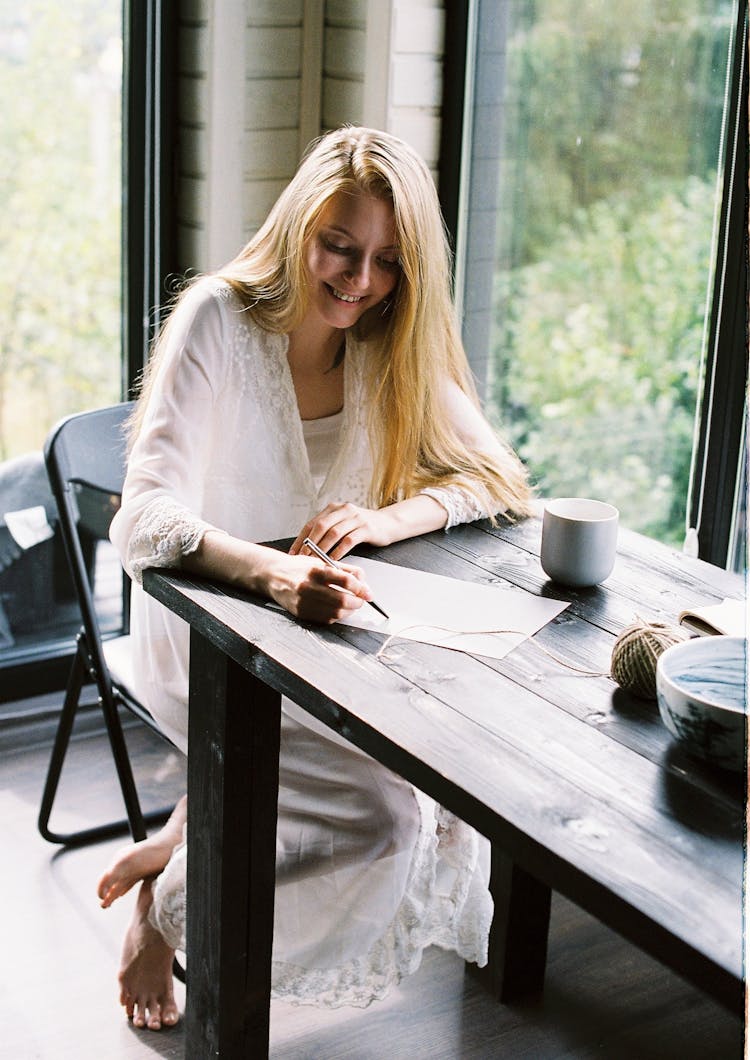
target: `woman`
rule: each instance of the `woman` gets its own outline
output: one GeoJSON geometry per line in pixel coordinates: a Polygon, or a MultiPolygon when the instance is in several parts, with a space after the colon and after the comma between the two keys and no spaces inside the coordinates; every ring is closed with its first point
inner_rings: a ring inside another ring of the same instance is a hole
{"type": "MultiPolygon", "coordinates": [[[[131,624],[139,693],[169,736],[187,751],[188,627],[141,591],[137,584],[145,567],[175,564],[266,595],[303,620],[330,624],[372,598],[361,572],[347,563],[337,572],[306,552],[305,536],[338,560],[363,541],[378,546],[494,513],[526,515],[530,496],[522,466],[495,436],[478,409],[451,305],[449,255],[434,185],[426,165],[408,145],[385,133],[349,127],[329,133],[313,145],[257,235],[218,275],[197,280],[183,293],[158,343],[138,407],[122,507],[112,526],[112,537],[134,582],[131,624]],[[295,537],[288,555],[259,545],[258,541],[295,537]]],[[[479,840],[471,830],[285,699],[282,720],[273,987],[275,996],[326,1004],[367,1004],[419,965],[423,948],[434,943],[457,950],[465,959],[484,964],[491,906],[479,840]]],[[[169,974],[173,949],[184,944],[185,847],[179,840],[185,813],[184,801],[165,831],[121,856],[99,885],[106,906],[140,876],[145,878],[123,954],[121,1001],[136,1025],[157,1029],[178,1019],[169,974]],[[150,877],[165,867],[153,891],[150,877]]]]}

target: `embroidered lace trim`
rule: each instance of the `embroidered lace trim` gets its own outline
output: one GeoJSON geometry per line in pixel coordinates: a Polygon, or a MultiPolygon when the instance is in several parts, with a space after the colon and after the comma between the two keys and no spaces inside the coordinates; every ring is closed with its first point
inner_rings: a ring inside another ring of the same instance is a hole
{"type": "Polygon", "coordinates": [[[185,952],[186,911],[186,890],[184,885],[186,857],[185,842],[183,837],[183,842],[173,852],[172,859],[163,873],[157,877],[153,895],[153,901],[148,914],[149,923],[160,933],[171,948],[185,952]]]}
{"type": "Polygon", "coordinates": [[[448,515],[448,520],[445,527],[446,530],[460,524],[472,521],[487,516],[487,512],[484,508],[471,493],[456,486],[447,486],[445,487],[429,487],[422,489],[419,493],[432,497],[445,509],[448,515]]]}
{"type": "Polygon", "coordinates": [[[211,524],[197,517],[187,509],[166,497],[159,497],[150,502],[144,509],[134,528],[129,541],[126,567],[129,574],[136,582],[141,583],[143,570],[152,567],[180,566],[181,558],[197,550],[205,531],[215,529],[211,524]]]}

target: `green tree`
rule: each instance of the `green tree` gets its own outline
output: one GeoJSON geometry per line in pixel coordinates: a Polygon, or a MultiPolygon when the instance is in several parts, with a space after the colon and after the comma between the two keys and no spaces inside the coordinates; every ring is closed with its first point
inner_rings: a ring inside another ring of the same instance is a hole
{"type": "Polygon", "coordinates": [[[21,6],[8,0],[0,5],[0,93],[7,102],[0,118],[0,207],[4,221],[0,241],[0,266],[5,280],[0,288],[0,459],[40,445],[48,429],[63,414],[119,397],[120,349],[120,35],[121,4],[87,0],[61,5],[52,0],[34,0],[21,6]]]}
{"type": "Polygon", "coordinates": [[[506,409],[505,426],[544,493],[593,495],[611,500],[626,514],[629,525],[666,540],[678,542],[684,522],[684,490],[675,490],[675,483],[686,483],[689,467],[710,248],[705,236],[711,225],[713,183],[689,178],[679,191],[653,192],[653,205],[635,216],[627,199],[596,203],[549,249],[545,260],[497,275],[498,303],[505,307],[498,328],[496,363],[503,362],[493,381],[495,406],[506,409]]]}

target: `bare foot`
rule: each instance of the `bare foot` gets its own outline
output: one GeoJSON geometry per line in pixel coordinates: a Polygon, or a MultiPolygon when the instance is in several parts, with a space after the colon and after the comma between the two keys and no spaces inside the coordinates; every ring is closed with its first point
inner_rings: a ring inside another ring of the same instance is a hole
{"type": "Polygon", "coordinates": [[[172,968],[174,953],[157,930],[148,922],[148,912],[152,903],[152,882],[148,880],[143,882],[139,891],[137,902],[124,942],[119,975],[120,988],[120,1001],[134,1026],[154,1030],[174,1026],[180,1018],[173,991],[172,968]]]}
{"type": "Polygon", "coordinates": [[[187,799],[184,795],[179,801],[169,819],[158,832],[144,840],[133,844],[119,851],[111,865],[101,878],[97,886],[97,891],[102,909],[107,907],[133,887],[135,883],[155,876],[164,869],[176,845],[182,841],[184,824],[186,820],[187,808],[187,799]]]}

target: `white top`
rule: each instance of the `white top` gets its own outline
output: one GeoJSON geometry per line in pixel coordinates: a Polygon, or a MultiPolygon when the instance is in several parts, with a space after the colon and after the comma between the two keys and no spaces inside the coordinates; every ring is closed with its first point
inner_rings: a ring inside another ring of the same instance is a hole
{"type": "Polygon", "coordinates": [[[331,466],[338,447],[343,421],[343,409],[336,414],[316,419],[302,421],[303,434],[307,452],[309,465],[315,488],[320,489],[331,466]]]}

